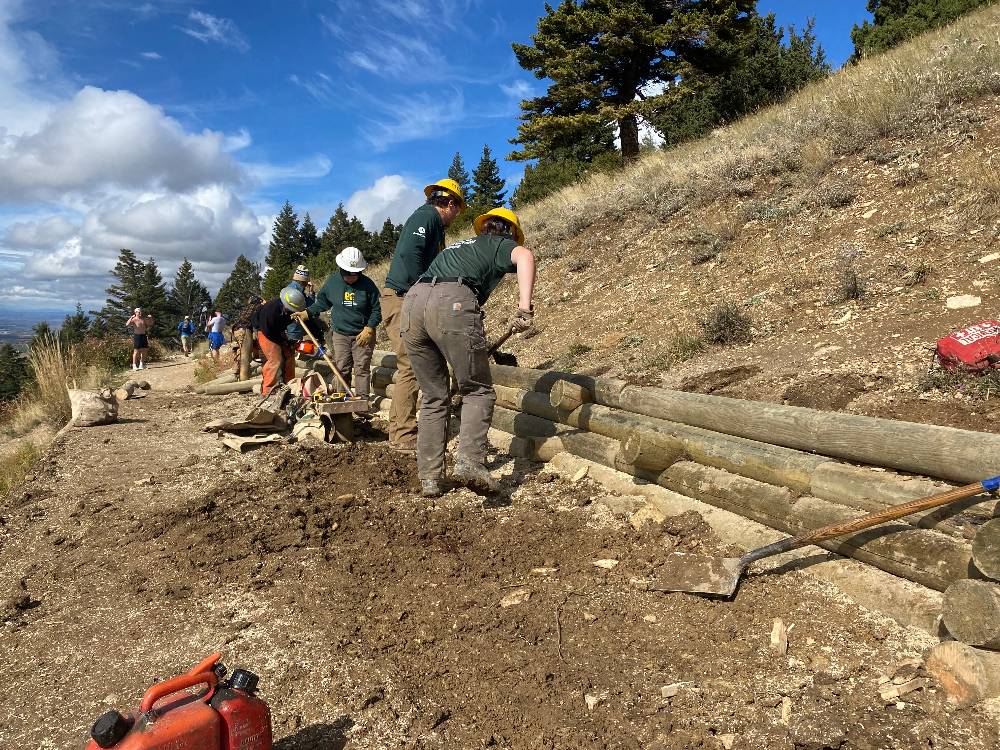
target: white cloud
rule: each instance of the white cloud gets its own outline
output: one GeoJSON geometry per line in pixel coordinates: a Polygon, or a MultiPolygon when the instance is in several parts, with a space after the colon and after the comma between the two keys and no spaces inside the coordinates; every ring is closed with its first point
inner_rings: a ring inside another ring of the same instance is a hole
{"type": "Polygon", "coordinates": [[[162,56],[158,53],[154,51],[145,51],[147,52],[142,52],[140,56],[145,59],[155,61],[161,60],[162,56]]]}
{"type": "Polygon", "coordinates": [[[346,202],[345,207],[348,214],[357,216],[370,231],[380,229],[387,216],[395,223],[402,223],[425,199],[422,188],[411,183],[399,175],[387,175],[377,179],[370,187],[355,192],[346,202]]]}
{"type": "Polygon", "coordinates": [[[78,231],[78,225],[61,215],[55,215],[36,221],[16,222],[8,226],[3,241],[8,245],[16,248],[29,249],[47,249],[67,240],[78,231]]]}
{"type": "Polygon", "coordinates": [[[500,84],[500,88],[506,96],[519,101],[535,97],[535,90],[531,83],[523,80],[516,80],[509,84],[500,84]]]}
{"type": "Polygon", "coordinates": [[[286,165],[267,163],[248,163],[243,165],[251,179],[263,184],[284,184],[296,181],[317,179],[329,175],[333,163],[326,155],[318,154],[310,158],[286,165]]]}
{"type": "Polygon", "coordinates": [[[194,23],[193,27],[179,27],[182,32],[205,43],[214,42],[237,49],[241,54],[249,51],[250,45],[246,38],[232,20],[218,17],[200,11],[192,10],[188,16],[188,20],[194,23]]]}
{"type": "Polygon", "coordinates": [[[439,92],[435,95],[424,93],[409,94],[384,100],[370,98],[371,107],[381,110],[381,119],[371,119],[371,123],[364,133],[364,137],[379,151],[383,151],[393,144],[436,137],[451,131],[465,120],[464,96],[461,90],[455,88],[451,93],[439,92]]]}

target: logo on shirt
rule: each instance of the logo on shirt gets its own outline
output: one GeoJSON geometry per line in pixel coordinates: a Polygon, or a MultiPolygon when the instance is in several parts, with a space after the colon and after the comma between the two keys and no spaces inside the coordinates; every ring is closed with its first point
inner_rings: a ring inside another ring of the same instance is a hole
{"type": "Polygon", "coordinates": [[[426,235],[426,228],[422,226],[417,228],[417,231],[414,232],[414,236],[418,236],[423,237],[426,235]]]}
{"type": "Polygon", "coordinates": [[[354,291],[346,290],[343,296],[343,305],[347,307],[356,307],[357,303],[355,298],[356,294],[354,291]]]}

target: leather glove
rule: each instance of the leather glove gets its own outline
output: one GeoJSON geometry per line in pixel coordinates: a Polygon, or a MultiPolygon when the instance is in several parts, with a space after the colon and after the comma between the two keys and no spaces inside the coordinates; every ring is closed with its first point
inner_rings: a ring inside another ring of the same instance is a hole
{"type": "Polygon", "coordinates": [[[300,311],[291,313],[290,317],[295,320],[301,322],[308,322],[309,318],[309,314],[307,310],[300,311]]]}
{"type": "Polygon", "coordinates": [[[355,342],[360,346],[366,348],[372,345],[375,340],[375,329],[369,326],[365,326],[355,339],[355,342]]]}
{"type": "Polygon", "coordinates": [[[529,310],[518,308],[517,312],[510,318],[509,326],[519,333],[527,330],[533,325],[533,308],[529,310]]]}

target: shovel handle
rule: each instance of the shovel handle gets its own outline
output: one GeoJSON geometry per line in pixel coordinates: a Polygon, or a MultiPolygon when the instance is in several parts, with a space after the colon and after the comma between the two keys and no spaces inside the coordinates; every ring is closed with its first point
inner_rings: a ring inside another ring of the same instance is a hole
{"type": "Polygon", "coordinates": [[[304,331],[317,348],[322,354],[324,359],[340,383],[351,398],[355,398],[355,393],[337,368],[327,354],[325,350],[315,338],[307,324],[304,320],[298,320],[299,323],[302,327],[304,331]]]}
{"type": "Polygon", "coordinates": [[[513,327],[509,327],[507,331],[496,341],[488,348],[487,356],[491,356],[496,353],[499,348],[515,333],[515,329],[513,327]]]}
{"type": "Polygon", "coordinates": [[[787,538],[748,553],[740,560],[745,564],[808,545],[851,534],[921,511],[948,504],[957,500],[1000,489],[1000,475],[986,480],[915,500],[861,516],[851,520],[822,527],[797,536],[787,538]]]}

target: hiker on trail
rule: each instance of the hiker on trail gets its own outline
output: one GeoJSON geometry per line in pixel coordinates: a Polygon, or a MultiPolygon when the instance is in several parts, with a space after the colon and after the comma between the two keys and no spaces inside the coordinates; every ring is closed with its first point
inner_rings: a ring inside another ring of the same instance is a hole
{"type": "Polygon", "coordinates": [[[496,398],[492,382],[481,308],[506,274],[517,273],[518,307],[508,324],[517,332],[530,329],[533,319],[532,297],[535,280],[535,258],[525,244],[518,216],[506,208],[496,208],[476,218],[473,225],[478,236],[451,245],[441,252],[407,293],[402,307],[402,335],[421,393],[417,462],[422,496],[435,497],[442,493],[441,481],[444,477],[450,395],[448,366],[452,368],[462,400],[461,425],[452,478],[475,489],[492,492],[497,485],[485,466],[486,443],[496,398]]]}
{"type": "Polygon", "coordinates": [[[214,359],[218,360],[220,356],[220,349],[225,343],[225,335],[223,331],[225,324],[225,318],[219,310],[215,310],[212,318],[207,321],[205,329],[208,333],[208,341],[211,355],[214,359]]]}
{"type": "Polygon", "coordinates": [[[188,314],[178,325],[177,328],[180,336],[183,352],[185,356],[189,356],[191,352],[191,339],[195,333],[195,325],[188,314]]]}
{"type": "Polygon", "coordinates": [[[403,226],[381,294],[381,307],[391,345],[397,357],[397,367],[393,398],[390,405],[389,424],[390,445],[398,451],[411,454],[416,452],[417,423],[416,416],[418,387],[400,331],[400,317],[404,296],[445,246],[445,230],[466,207],[460,186],[453,179],[443,179],[424,187],[427,202],[413,213],[403,226]]]}
{"type": "Polygon", "coordinates": [[[370,367],[376,339],[375,330],[382,320],[382,315],[378,286],[362,272],[368,265],[361,251],[355,247],[346,247],[335,258],[340,273],[330,274],[312,305],[301,313],[293,314],[293,318],[309,321],[316,320],[323,311],[330,310],[331,324],[328,340],[332,343],[334,363],[358,396],[367,398],[370,391],[370,367]]]}
{"type": "Polygon", "coordinates": [[[153,316],[143,316],[142,308],[136,307],[131,317],[126,322],[126,328],[132,327],[133,343],[132,368],[134,370],[146,369],[146,356],[148,349],[148,330],[153,326],[153,316]]]}
{"type": "Polygon", "coordinates": [[[291,343],[287,337],[287,328],[292,321],[291,314],[304,310],[305,298],[300,290],[290,287],[284,287],[278,296],[259,306],[253,314],[251,322],[257,333],[257,340],[265,359],[262,369],[262,395],[266,396],[272,390],[280,384],[289,382],[295,377],[295,366],[294,353],[291,343]]]}
{"type": "MultiPolygon", "coordinates": [[[[316,297],[313,286],[310,280],[310,271],[303,265],[299,265],[295,270],[291,281],[289,282],[288,287],[295,288],[302,292],[305,297],[307,307],[312,305],[316,301],[316,297]]],[[[304,330],[297,320],[294,320],[288,327],[287,334],[290,341],[295,344],[307,338],[304,330]]],[[[314,335],[317,333],[313,330],[314,335]]]]}

